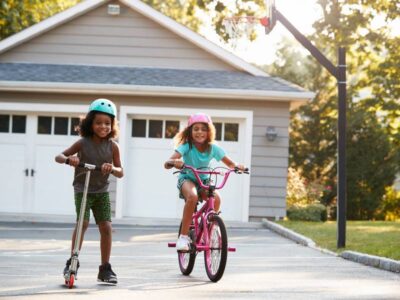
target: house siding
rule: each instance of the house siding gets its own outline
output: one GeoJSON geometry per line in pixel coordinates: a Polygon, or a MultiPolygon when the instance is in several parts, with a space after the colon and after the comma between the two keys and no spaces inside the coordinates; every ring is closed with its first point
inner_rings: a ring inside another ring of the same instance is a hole
{"type": "Polygon", "coordinates": [[[107,14],[107,5],[102,6],[61,26],[51,30],[40,36],[35,38],[4,53],[0,57],[0,62],[28,62],[33,63],[105,65],[143,67],[212,70],[235,70],[234,68],[200,48],[131,9],[121,4],[121,14],[117,16],[111,16],[107,14]]]}
{"type": "MultiPolygon", "coordinates": [[[[264,217],[274,218],[283,218],[286,213],[286,186],[288,162],[288,149],[289,103],[267,102],[250,101],[245,99],[239,100],[172,98],[147,97],[109,96],[118,106],[123,105],[158,107],[189,107],[213,109],[246,110],[253,110],[253,133],[252,160],[250,168],[251,172],[250,188],[249,221],[257,221],[264,217]],[[266,126],[276,126],[278,137],[274,142],[270,142],[265,138],[266,126]]],[[[89,103],[95,98],[101,97],[104,95],[86,95],[81,97],[77,95],[43,94],[7,93],[0,93],[0,101],[11,102],[45,103],[62,104],[78,104],[89,103]]],[[[113,209],[115,211],[115,182],[112,182],[110,189],[113,209]]]]}

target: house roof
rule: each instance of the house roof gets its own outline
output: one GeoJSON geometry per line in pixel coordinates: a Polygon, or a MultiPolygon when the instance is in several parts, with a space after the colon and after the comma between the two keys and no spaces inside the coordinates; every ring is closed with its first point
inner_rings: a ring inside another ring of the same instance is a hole
{"type": "MultiPolygon", "coordinates": [[[[148,68],[72,65],[60,65],[17,63],[0,63],[0,91],[24,91],[74,93],[92,93],[134,95],[153,95],[191,97],[214,97],[218,98],[293,101],[304,101],[313,98],[314,94],[279,78],[273,77],[213,43],[196,33],[138,0],[120,0],[120,2],[208,52],[234,67],[239,72],[148,68]]],[[[28,28],[0,42],[0,54],[90,11],[110,1],[108,0],[86,0],[73,7],[28,28]]]]}
{"type": "MultiPolygon", "coordinates": [[[[176,34],[206,51],[239,70],[241,70],[257,76],[264,76],[268,77],[269,75],[260,69],[243,60],[237,56],[227,51],[172,19],[166,16],[149,6],[138,0],[120,0],[120,2],[176,34]]],[[[71,20],[88,12],[110,1],[111,0],[86,0],[62,12],[57,14],[13,35],[6,39],[0,41],[0,54],[35,37],[40,35],[71,20]]]]}
{"type": "Polygon", "coordinates": [[[288,101],[313,98],[314,94],[279,78],[273,77],[254,76],[245,72],[170,69],[160,68],[143,68],[100,66],[68,65],[9,63],[0,63],[0,90],[7,91],[36,91],[59,92],[94,93],[100,92],[110,94],[182,96],[208,97],[264,100],[271,99],[288,101]]]}

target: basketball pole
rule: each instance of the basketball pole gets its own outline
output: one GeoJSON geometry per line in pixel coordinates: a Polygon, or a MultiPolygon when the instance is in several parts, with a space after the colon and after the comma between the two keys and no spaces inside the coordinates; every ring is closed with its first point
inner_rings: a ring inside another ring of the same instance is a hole
{"type": "Polygon", "coordinates": [[[346,117],[347,106],[346,99],[346,92],[347,88],[346,79],[346,51],[344,47],[338,47],[338,64],[337,68],[301,33],[273,6],[273,13],[276,21],[280,21],[283,26],[310,52],[318,62],[328,70],[330,74],[336,78],[338,87],[338,119],[337,124],[338,130],[337,135],[337,175],[338,179],[337,190],[337,248],[344,248],[346,244],[346,208],[347,204],[346,195],[347,186],[346,177],[346,125],[347,122],[346,117]]]}

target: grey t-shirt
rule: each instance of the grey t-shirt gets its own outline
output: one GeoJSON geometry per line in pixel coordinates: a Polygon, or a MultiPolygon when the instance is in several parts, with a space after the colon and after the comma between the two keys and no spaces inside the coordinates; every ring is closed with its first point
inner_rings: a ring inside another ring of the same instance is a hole
{"type": "MultiPolygon", "coordinates": [[[[81,138],[81,149],[78,153],[78,156],[81,162],[95,165],[100,166],[105,163],[112,163],[113,159],[113,140],[106,140],[99,143],[95,143],[92,139],[88,137],[81,138]]],[[[108,192],[109,182],[109,174],[105,175],[102,174],[101,171],[92,171],[91,174],[89,184],[88,193],[99,193],[108,192]]],[[[80,167],[76,167],[75,171],[73,184],[75,193],[83,192],[86,174],[84,168],[80,167]]]]}

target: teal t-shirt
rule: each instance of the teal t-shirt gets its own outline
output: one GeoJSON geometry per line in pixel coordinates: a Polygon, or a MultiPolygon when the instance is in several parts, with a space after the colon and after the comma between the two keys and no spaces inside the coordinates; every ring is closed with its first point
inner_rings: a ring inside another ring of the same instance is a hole
{"type": "MultiPolygon", "coordinates": [[[[189,165],[198,169],[201,168],[208,168],[212,159],[219,161],[225,156],[225,151],[219,146],[215,144],[211,144],[211,148],[210,151],[200,152],[193,144],[190,148],[189,143],[185,143],[177,147],[176,151],[182,155],[183,160],[185,164],[189,165]]],[[[180,174],[180,178],[189,178],[195,182],[197,181],[193,173],[188,169],[186,174],[180,174]]],[[[203,180],[208,178],[208,174],[200,174],[200,178],[203,180]]]]}

